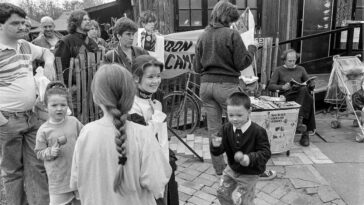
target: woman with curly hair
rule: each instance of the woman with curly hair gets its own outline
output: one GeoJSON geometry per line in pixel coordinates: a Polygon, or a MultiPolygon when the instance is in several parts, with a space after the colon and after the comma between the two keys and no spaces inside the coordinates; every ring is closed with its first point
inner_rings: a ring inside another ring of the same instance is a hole
{"type": "Polygon", "coordinates": [[[82,129],[79,137],[76,143],[73,159],[71,177],[71,187],[77,187],[82,204],[93,205],[107,204],[110,205],[129,204],[138,205],[156,205],[156,198],[161,198],[165,185],[167,184],[171,174],[171,168],[160,146],[153,133],[153,129],[151,126],[141,125],[128,120],[127,115],[133,104],[136,88],[131,74],[122,66],[115,64],[105,64],[99,68],[94,77],[92,84],[92,88],[93,98],[96,104],[101,107],[104,114],[102,118],[88,124],[82,129]]]}

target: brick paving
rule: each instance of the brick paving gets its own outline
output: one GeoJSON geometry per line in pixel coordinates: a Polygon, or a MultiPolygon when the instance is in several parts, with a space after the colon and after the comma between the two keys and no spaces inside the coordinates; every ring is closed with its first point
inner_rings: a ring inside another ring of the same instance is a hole
{"type": "MultiPolygon", "coordinates": [[[[310,147],[302,147],[294,143],[290,152],[290,157],[285,154],[274,154],[266,167],[277,171],[277,178],[267,181],[259,181],[257,185],[255,205],[286,205],[290,204],[297,205],[318,205],[323,204],[325,205],[346,204],[338,194],[332,189],[330,185],[319,173],[314,166],[316,164],[325,164],[334,163],[327,156],[322,153],[318,147],[311,143],[310,147]]],[[[208,205],[219,204],[216,195],[216,191],[219,185],[219,177],[215,175],[210,160],[208,146],[208,137],[190,135],[184,140],[191,146],[204,156],[205,162],[201,162],[195,157],[186,148],[181,146],[177,139],[172,138],[170,147],[176,151],[179,159],[177,160],[178,168],[176,175],[176,179],[179,185],[179,193],[180,205],[208,205]]]]}

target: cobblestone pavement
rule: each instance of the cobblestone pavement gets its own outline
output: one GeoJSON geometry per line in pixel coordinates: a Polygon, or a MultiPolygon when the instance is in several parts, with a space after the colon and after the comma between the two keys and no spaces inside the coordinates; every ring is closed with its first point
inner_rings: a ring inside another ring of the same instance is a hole
{"type": "MultiPolygon", "coordinates": [[[[269,181],[259,181],[257,185],[255,201],[256,205],[285,205],[289,204],[300,205],[304,205],[308,204],[317,205],[323,204],[328,205],[336,205],[346,204],[338,194],[332,189],[330,185],[320,174],[314,167],[315,164],[328,164],[333,162],[318,149],[313,143],[308,147],[302,147],[296,144],[292,147],[290,156],[288,158],[285,153],[273,155],[271,159],[268,163],[268,169],[272,169],[277,171],[277,177],[269,181]]],[[[198,153],[205,157],[205,162],[201,162],[188,151],[184,150],[180,143],[175,140],[171,140],[171,148],[175,150],[178,154],[178,169],[176,177],[179,184],[179,193],[180,205],[202,205],[219,204],[216,195],[216,191],[219,184],[219,178],[215,174],[209,159],[205,151],[208,146],[207,138],[201,137],[194,137],[198,139],[191,142],[193,137],[190,136],[186,141],[195,148],[198,153]],[[198,146],[193,145],[198,144],[198,146]]]]}

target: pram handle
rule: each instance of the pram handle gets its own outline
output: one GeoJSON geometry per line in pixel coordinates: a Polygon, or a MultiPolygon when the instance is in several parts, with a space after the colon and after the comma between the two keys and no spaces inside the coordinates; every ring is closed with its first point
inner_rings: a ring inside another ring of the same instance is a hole
{"type": "MultiPolygon", "coordinates": [[[[336,59],[340,57],[340,55],[335,55],[334,54],[333,59],[336,59]]],[[[362,57],[362,55],[361,54],[357,54],[357,55],[354,56],[358,58],[362,57]]]]}

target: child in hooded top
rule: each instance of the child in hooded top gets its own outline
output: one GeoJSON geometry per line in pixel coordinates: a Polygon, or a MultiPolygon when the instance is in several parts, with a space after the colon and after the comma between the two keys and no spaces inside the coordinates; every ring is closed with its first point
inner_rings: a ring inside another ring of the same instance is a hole
{"type": "Polygon", "coordinates": [[[216,156],[226,152],[228,160],[228,165],[223,172],[220,185],[217,191],[217,196],[221,205],[249,205],[254,204],[256,182],[261,174],[265,171],[267,162],[271,156],[270,147],[266,130],[250,120],[251,105],[249,96],[241,92],[237,92],[230,95],[227,100],[227,113],[229,122],[223,125],[216,137],[213,138],[210,147],[210,153],[216,156]]]}
{"type": "Polygon", "coordinates": [[[129,204],[136,205],[156,205],[155,196],[159,198],[162,197],[161,193],[168,182],[171,172],[168,161],[164,156],[161,148],[154,136],[152,127],[138,124],[131,121],[127,120],[127,115],[133,104],[135,93],[135,84],[129,71],[125,68],[117,64],[105,64],[99,68],[94,77],[92,84],[92,90],[94,102],[101,107],[104,115],[101,119],[97,120],[86,125],[82,130],[76,143],[72,165],[71,186],[79,189],[81,204],[94,205],[106,204],[111,205],[129,204]]]}
{"type": "Polygon", "coordinates": [[[35,151],[38,159],[44,160],[44,163],[48,179],[50,199],[50,205],[79,204],[77,188],[70,188],[71,165],[74,148],[79,133],[83,126],[75,117],[66,115],[67,113],[69,99],[67,90],[64,84],[60,82],[52,82],[47,85],[44,101],[49,115],[48,120],[40,127],[37,133],[35,151]]]}

